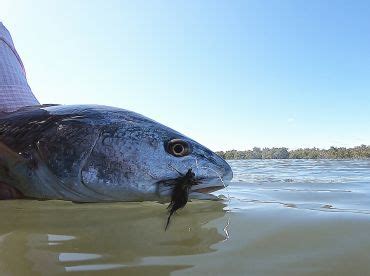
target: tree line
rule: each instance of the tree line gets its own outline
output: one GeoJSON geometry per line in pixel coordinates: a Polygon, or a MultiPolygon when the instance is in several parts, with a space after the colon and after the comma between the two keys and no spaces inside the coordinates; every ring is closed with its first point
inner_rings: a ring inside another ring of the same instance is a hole
{"type": "Polygon", "coordinates": [[[309,148],[303,148],[292,150],[284,147],[278,148],[262,148],[255,147],[251,150],[240,151],[236,150],[220,151],[216,153],[225,159],[370,159],[370,146],[364,145],[351,148],[339,147],[330,147],[329,149],[309,148]]]}

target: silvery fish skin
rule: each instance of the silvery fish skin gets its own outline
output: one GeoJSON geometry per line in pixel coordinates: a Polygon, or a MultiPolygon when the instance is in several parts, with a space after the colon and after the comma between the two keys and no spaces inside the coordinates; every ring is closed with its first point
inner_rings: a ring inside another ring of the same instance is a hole
{"type": "Polygon", "coordinates": [[[44,199],[61,199],[82,202],[129,201],[156,200],[170,196],[173,186],[166,184],[185,174],[191,168],[199,184],[192,187],[190,196],[195,198],[208,199],[213,198],[208,192],[220,189],[232,178],[232,171],[229,165],[220,157],[195,141],[161,124],[134,112],[112,107],[93,105],[58,105],[25,108],[0,117],[0,180],[20,191],[26,197],[44,199]],[[184,148],[177,148],[175,153],[171,143],[179,143],[184,148]],[[182,149],[186,150],[184,156],[175,155],[182,149]]]}

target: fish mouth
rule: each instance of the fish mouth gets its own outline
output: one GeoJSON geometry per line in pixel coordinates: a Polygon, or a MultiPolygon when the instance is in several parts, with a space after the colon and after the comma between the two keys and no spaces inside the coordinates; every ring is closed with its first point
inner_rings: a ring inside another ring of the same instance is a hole
{"type": "MultiPolygon", "coordinates": [[[[226,188],[229,184],[233,177],[233,173],[230,167],[228,165],[225,170],[222,174],[216,173],[216,175],[210,176],[194,175],[193,181],[193,185],[189,188],[189,197],[192,199],[218,200],[218,197],[210,193],[226,188]]],[[[174,185],[176,185],[176,181],[179,179],[173,178],[171,179],[163,180],[156,182],[157,186],[157,191],[158,195],[162,197],[171,196],[173,189],[174,185]]],[[[186,174],[182,174],[181,173],[182,177],[186,174]]]]}
{"type": "Polygon", "coordinates": [[[227,182],[225,182],[219,178],[215,178],[208,181],[206,182],[208,183],[201,182],[191,187],[189,194],[190,199],[211,200],[219,200],[218,196],[211,194],[214,192],[222,189],[228,186],[227,182]]]}
{"type": "Polygon", "coordinates": [[[219,187],[208,187],[195,189],[192,191],[196,192],[203,193],[205,194],[214,192],[223,188],[225,187],[217,186],[219,187]]]}
{"type": "MultiPolygon", "coordinates": [[[[206,178],[208,179],[201,178],[195,179],[195,184],[190,188],[189,193],[190,198],[195,199],[207,199],[214,200],[218,198],[210,193],[223,189],[229,185],[225,180],[218,177],[212,178],[206,178]]],[[[164,196],[170,196],[172,192],[174,183],[172,179],[168,181],[162,181],[158,183],[158,191],[159,195],[164,196]]]]}
{"type": "Polygon", "coordinates": [[[208,194],[219,190],[227,187],[229,182],[231,181],[233,177],[233,173],[230,167],[228,165],[226,171],[222,176],[218,176],[204,179],[199,179],[197,184],[191,187],[190,193],[191,192],[200,193],[204,194],[208,194]]]}
{"type": "Polygon", "coordinates": [[[228,186],[227,184],[223,182],[218,179],[218,182],[214,182],[200,183],[191,187],[191,191],[189,192],[194,192],[206,194],[214,192],[224,188],[228,186]]]}

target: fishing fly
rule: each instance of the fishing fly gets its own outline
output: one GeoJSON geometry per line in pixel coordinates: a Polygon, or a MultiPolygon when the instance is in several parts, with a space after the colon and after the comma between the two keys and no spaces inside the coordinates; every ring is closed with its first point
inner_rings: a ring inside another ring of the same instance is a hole
{"type": "Polygon", "coordinates": [[[172,216],[177,210],[183,208],[187,203],[189,199],[189,196],[190,190],[192,186],[197,184],[197,180],[195,179],[195,175],[192,171],[192,169],[189,169],[186,174],[179,177],[173,180],[170,185],[174,185],[174,187],[171,195],[171,199],[170,203],[167,208],[169,210],[169,214],[166,225],[165,229],[166,231],[168,227],[172,216]]]}

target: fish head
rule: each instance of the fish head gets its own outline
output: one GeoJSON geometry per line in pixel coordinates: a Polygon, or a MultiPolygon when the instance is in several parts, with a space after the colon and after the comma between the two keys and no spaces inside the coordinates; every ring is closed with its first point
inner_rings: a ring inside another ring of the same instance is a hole
{"type": "Polygon", "coordinates": [[[172,194],[173,185],[176,185],[176,180],[183,177],[191,171],[194,179],[194,185],[191,185],[190,196],[199,199],[213,199],[213,196],[210,196],[209,193],[222,189],[228,186],[228,182],[232,179],[233,175],[232,169],[226,161],[206,147],[191,139],[183,135],[176,132],[171,133],[162,139],[161,146],[158,150],[158,154],[163,155],[163,164],[157,167],[155,172],[158,185],[159,195],[166,196],[172,194]]]}
{"type": "Polygon", "coordinates": [[[129,129],[126,124],[122,130],[123,142],[121,152],[123,153],[121,157],[125,164],[129,164],[132,169],[133,173],[129,175],[128,182],[135,186],[141,193],[150,197],[155,193],[155,196],[166,197],[170,195],[174,187],[171,183],[183,176],[190,170],[194,175],[194,179],[196,184],[191,187],[190,196],[201,199],[210,199],[215,198],[208,193],[225,188],[234,175],[230,166],[225,160],[209,149],[192,139],[172,129],[157,122],[135,113],[130,113],[130,122],[137,122],[133,128],[129,129]]]}
{"type": "MultiPolygon", "coordinates": [[[[196,184],[192,186],[190,196],[207,199],[209,193],[223,188],[227,186],[227,182],[231,180],[233,176],[232,170],[227,162],[209,149],[190,138],[166,126],[139,114],[128,111],[120,111],[111,116],[109,124],[105,123],[103,132],[100,139],[95,145],[90,158],[83,170],[82,179],[91,177],[91,173],[96,175],[97,168],[103,181],[97,181],[102,193],[108,193],[113,197],[119,199],[131,194],[134,201],[138,198],[143,200],[169,196],[174,187],[170,183],[192,170],[196,184]],[[116,118],[112,118],[118,114],[121,114],[116,118]],[[95,167],[96,161],[100,165],[95,167]],[[100,155],[95,153],[100,151],[100,155]]],[[[89,184],[87,180],[83,182],[89,184]]]]}

